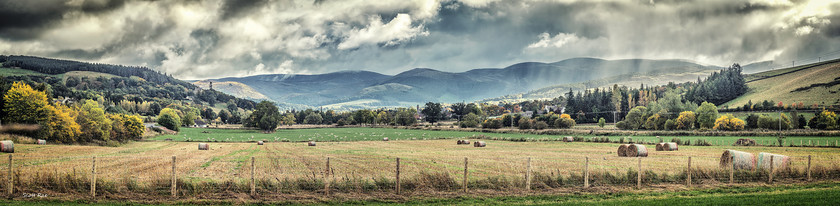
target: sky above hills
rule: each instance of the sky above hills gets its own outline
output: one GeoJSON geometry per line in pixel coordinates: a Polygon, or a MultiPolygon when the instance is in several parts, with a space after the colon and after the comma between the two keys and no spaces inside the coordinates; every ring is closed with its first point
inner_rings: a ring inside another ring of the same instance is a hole
{"type": "Polygon", "coordinates": [[[573,0],[431,0],[427,1],[389,0],[375,1],[363,0],[209,1],[0,0],[0,54],[29,55],[127,65],[143,65],[186,80],[275,73],[294,74],[324,73],[345,70],[364,70],[393,74],[420,67],[456,72],[477,68],[497,68],[528,61],[552,62],[574,57],[672,59],[684,59],[706,64],[723,65],[770,60],[786,64],[793,60],[812,60],[822,56],[840,56],[840,1],[820,0],[658,0],[633,1],[573,0]]]}

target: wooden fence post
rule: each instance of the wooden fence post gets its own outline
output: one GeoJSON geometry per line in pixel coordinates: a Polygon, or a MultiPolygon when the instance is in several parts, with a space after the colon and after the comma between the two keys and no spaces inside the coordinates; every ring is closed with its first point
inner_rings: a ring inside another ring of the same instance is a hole
{"type": "Polygon", "coordinates": [[[324,188],[326,196],[327,195],[329,195],[330,179],[329,181],[330,171],[330,157],[327,157],[326,161],[326,165],[325,176],[324,175],[325,181],[324,179],[325,184],[325,188],[324,188]]]}
{"type": "Polygon", "coordinates": [[[401,188],[400,175],[400,158],[396,158],[396,192],[399,196],[401,188]]]}
{"type": "Polygon", "coordinates": [[[527,164],[526,181],[526,190],[530,190],[531,188],[531,175],[532,171],[531,166],[531,157],[528,157],[527,160],[527,164]]]}
{"type": "Polygon", "coordinates": [[[730,162],[731,162],[730,167],[730,173],[729,180],[730,184],[734,184],[734,156],[732,156],[730,162]]]}
{"type": "Polygon", "coordinates": [[[95,197],[96,195],[96,159],[95,155],[92,159],[92,173],[90,193],[92,197],[95,197]]]}
{"type": "Polygon", "coordinates": [[[811,155],[808,156],[807,174],[807,181],[811,181],[811,155]]]}
{"type": "Polygon", "coordinates": [[[176,156],[172,156],[172,161],[171,188],[170,187],[172,198],[177,197],[177,185],[176,166],[176,156]]]}
{"type": "Polygon", "coordinates": [[[464,193],[467,193],[468,191],[468,159],[466,156],[464,159],[464,172],[463,185],[463,189],[464,193]]]}
{"type": "Polygon", "coordinates": [[[251,189],[251,196],[255,196],[256,194],[256,189],[255,170],[256,169],[255,162],[255,157],[252,156],[251,159],[251,185],[250,183],[251,189]]]}
{"type": "Polygon", "coordinates": [[[584,187],[587,188],[589,187],[589,171],[588,167],[589,159],[587,156],[585,159],[584,176],[584,187]]]}
{"type": "Polygon", "coordinates": [[[642,173],[641,160],[643,159],[639,158],[638,159],[638,166],[637,183],[637,188],[641,188],[642,173]]]}
{"type": "Polygon", "coordinates": [[[11,197],[12,197],[14,192],[14,188],[13,169],[13,155],[11,154],[9,154],[8,171],[8,175],[7,192],[10,198],[11,197]]]}
{"type": "Polygon", "coordinates": [[[692,179],[691,160],[691,157],[688,157],[688,161],[687,178],[687,184],[690,188],[692,179]]]}
{"type": "Polygon", "coordinates": [[[772,184],[773,179],[774,167],[774,157],[772,154],[770,157],[770,168],[768,176],[768,183],[772,184]]]}

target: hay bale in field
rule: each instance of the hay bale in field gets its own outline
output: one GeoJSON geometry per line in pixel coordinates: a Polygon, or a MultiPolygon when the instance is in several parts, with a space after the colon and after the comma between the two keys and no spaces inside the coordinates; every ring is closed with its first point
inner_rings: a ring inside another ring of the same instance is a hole
{"type": "Polygon", "coordinates": [[[258,140],[257,145],[264,145],[264,141],[259,141],[258,140]]]}
{"type": "Polygon", "coordinates": [[[383,140],[384,141],[389,141],[389,138],[388,137],[384,137],[383,140]]]}
{"type": "Polygon", "coordinates": [[[570,136],[567,136],[563,138],[562,141],[565,142],[573,142],[574,140],[574,138],[570,136]]]}
{"type": "Polygon", "coordinates": [[[468,140],[458,140],[457,143],[459,145],[464,145],[462,144],[469,145],[470,143],[470,141],[468,140]]]}
{"type": "Polygon", "coordinates": [[[308,144],[308,146],[316,146],[316,142],[314,141],[309,141],[308,144]]]}
{"type": "Polygon", "coordinates": [[[628,146],[626,152],[627,157],[646,157],[649,155],[645,146],[640,144],[632,144],[628,146]]]}
{"type": "Polygon", "coordinates": [[[39,138],[36,142],[37,145],[46,145],[46,140],[40,139],[39,138]]]}
{"type": "Polygon", "coordinates": [[[201,150],[209,150],[209,144],[207,143],[199,143],[198,145],[198,149],[201,150]]]}
{"type": "Polygon", "coordinates": [[[772,156],[773,160],[773,164],[774,170],[777,170],[787,168],[787,167],[790,163],[790,157],[788,156],[769,153],[761,152],[758,156],[758,168],[768,170],[770,169],[770,160],[772,156]]]}
{"type": "Polygon", "coordinates": [[[678,144],[674,142],[663,143],[663,151],[677,151],[678,149],[678,144]]]}
{"type": "Polygon", "coordinates": [[[9,153],[14,153],[14,145],[13,141],[9,140],[2,140],[4,141],[0,141],[0,152],[9,153]]]}
{"type": "Polygon", "coordinates": [[[726,168],[730,167],[730,165],[734,164],[734,169],[739,170],[751,170],[755,169],[756,165],[756,158],[753,154],[745,152],[733,150],[725,150],[721,157],[720,161],[720,165],[722,168],[726,168]],[[734,159],[734,163],[732,162],[734,159]]]}
{"type": "Polygon", "coordinates": [[[627,148],[631,145],[629,144],[621,144],[618,149],[617,152],[618,156],[621,157],[626,157],[627,155],[627,148]]]}
{"type": "Polygon", "coordinates": [[[486,145],[486,143],[482,141],[477,141],[475,142],[474,143],[474,147],[485,147],[486,145]]]}
{"type": "Polygon", "coordinates": [[[752,146],[756,145],[756,141],[752,139],[746,138],[741,138],[743,139],[738,139],[733,146],[752,146]]]}
{"type": "Polygon", "coordinates": [[[666,143],[657,143],[655,146],[655,150],[658,151],[664,151],[664,144],[666,143]]]}

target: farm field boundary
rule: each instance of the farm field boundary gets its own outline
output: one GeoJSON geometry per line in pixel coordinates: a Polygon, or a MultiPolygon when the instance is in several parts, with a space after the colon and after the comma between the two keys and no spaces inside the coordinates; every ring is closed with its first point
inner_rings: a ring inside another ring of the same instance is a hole
{"type": "MultiPolygon", "coordinates": [[[[375,198],[399,202],[407,198],[430,196],[569,193],[577,191],[606,191],[635,188],[644,190],[660,188],[713,187],[732,185],[770,185],[820,181],[837,181],[840,177],[839,157],[833,149],[810,148],[799,151],[777,148],[744,148],[746,152],[766,151],[785,154],[788,158],[777,160],[773,168],[759,165],[750,169],[732,169],[731,165],[721,163],[717,148],[687,146],[676,152],[650,151],[650,157],[615,157],[612,145],[584,143],[550,143],[546,144],[490,141],[487,148],[459,146],[448,140],[367,142],[354,143],[336,142],[319,144],[316,148],[297,143],[270,143],[259,147],[255,144],[241,143],[217,144],[205,152],[196,152],[194,143],[180,143],[176,146],[129,156],[116,156],[77,154],[75,158],[52,162],[48,160],[66,156],[26,153],[9,155],[9,162],[0,165],[6,171],[0,171],[0,193],[20,199],[36,194],[63,199],[122,199],[142,201],[162,200],[173,201],[188,199],[209,200],[249,199],[254,201],[283,200],[321,201],[326,200],[361,200],[375,198]],[[422,145],[444,148],[416,153],[409,150],[422,145]],[[534,147],[566,147],[545,154],[534,147]],[[500,155],[487,156],[488,152],[500,155]]],[[[53,146],[66,151],[67,146],[53,146]]]]}

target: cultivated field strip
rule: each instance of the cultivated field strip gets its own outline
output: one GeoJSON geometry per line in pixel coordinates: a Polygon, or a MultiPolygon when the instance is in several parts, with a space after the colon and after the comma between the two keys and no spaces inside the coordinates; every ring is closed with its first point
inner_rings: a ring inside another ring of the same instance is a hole
{"type": "MultiPolygon", "coordinates": [[[[840,152],[830,148],[811,148],[767,147],[681,146],[679,151],[654,151],[654,147],[648,147],[649,156],[642,158],[616,156],[617,144],[602,143],[528,142],[487,141],[488,147],[479,148],[468,145],[456,145],[454,140],[432,140],[420,141],[394,140],[396,141],[320,142],[314,148],[303,143],[271,142],[261,146],[253,143],[210,143],[210,150],[197,150],[197,143],[173,142],[135,142],[122,147],[103,147],[18,144],[19,150],[12,156],[16,182],[27,187],[39,187],[47,189],[61,189],[52,187],[68,187],[64,184],[48,185],[27,185],[26,182],[42,182],[44,178],[69,176],[81,179],[91,178],[93,160],[96,156],[96,174],[98,179],[115,182],[127,182],[138,185],[158,185],[153,189],[165,191],[172,174],[172,156],[176,157],[175,172],[180,182],[219,182],[249,183],[253,167],[254,178],[269,184],[292,180],[327,181],[336,182],[371,181],[379,179],[394,180],[396,175],[396,157],[401,159],[400,174],[404,179],[443,175],[459,183],[463,180],[465,157],[468,165],[468,177],[470,181],[483,181],[495,178],[501,178],[522,186],[528,170],[529,157],[532,175],[555,176],[570,178],[583,176],[587,157],[589,172],[593,174],[609,174],[616,177],[593,176],[593,184],[596,185],[610,178],[622,177],[626,181],[633,180],[641,159],[641,169],[647,175],[684,176],[688,166],[688,156],[692,157],[693,179],[700,182],[728,182],[728,167],[720,167],[720,156],[724,149],[735,149],[755,154],[766,152],[790,156],[790,164],[783,170],[795,179],[805,179],[808,155],[812,155],[812,168],[838,168],[840,152]],[[327,168],[327,158],[329,158],[329,172],[327,168]]],[[[7,180],[8,160],[0,162],[0,181],[7,180]]],[[[736,182],[759,181],[753,176],[738,173],[736,182]]],[[[220,184],[214,189],[226,189],[232,185],[220,184]]]]}

